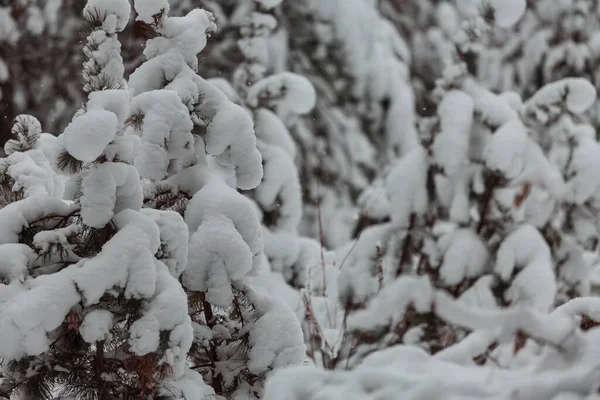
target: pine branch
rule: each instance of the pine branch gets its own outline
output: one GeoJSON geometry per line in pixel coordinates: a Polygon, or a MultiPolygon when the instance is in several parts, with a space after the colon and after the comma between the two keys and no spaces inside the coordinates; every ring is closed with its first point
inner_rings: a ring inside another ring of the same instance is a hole
{"type": "MultiPolygon", "coordinates": [[[[205,295],[200,293],[202,304],[203,310],[206,322],[208,327],[212,329],[214,326],[214,317],[211,304],[207,301],[205,295]]],[[[212,382],[215,393],[219,394],[219,395],[223,393],[223,387],[222,378],[219,373],[213,370],[212,373],[212,382]]],[[[218,361],[218,357],[216,349],[216,344],[211,340],[210,346],[210,350],[209,355],[212,363],[216,363],[218,361]]]]}
{"type": "Polygon", "coordinates": [[[63,171],[67,171],[71,174],[75,174],[80,172],[83,168],[83,162],[77,159],[70,154],[66,150],[58,155],[57,160],[57,167],[63,171]]]}

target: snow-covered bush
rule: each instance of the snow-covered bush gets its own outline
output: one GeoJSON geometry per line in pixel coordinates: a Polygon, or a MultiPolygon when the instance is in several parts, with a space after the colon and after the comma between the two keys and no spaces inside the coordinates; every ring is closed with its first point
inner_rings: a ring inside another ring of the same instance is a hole
{"type": "Polygon", "coordinates": [[[419,143],[396,161],[359,198],[359,203],[371,206],[378,224],[360,230],[357,239],[337,251],[337,313],[343,320],[332,333],[330,321],[316,320],[318,340],[326,342],[333,335],[333,347],[324,346],[316,358],[329,372],[312,367],[293,368],[275,375],[266,386],[265,398],[315,399],[320,398],[410,399],[483,398],[537,398],[542,399],[591,398],[598,390],[597,363],[586,358],[595,352],[595,327],[598,323],[598,301],[590,296],[590,273],[598,258],[596,193],[598,185],[595,162],[598,143],[589,112],[598,100],[594,84],[577,76],[542,83],[532,91],[493,92],[477,76],[490,34],[516,23],[525,10],[525,1],[442,2],[437,6],[439,50],[442,68],[429,97],[429,114],[419,120],[419,143]]]}

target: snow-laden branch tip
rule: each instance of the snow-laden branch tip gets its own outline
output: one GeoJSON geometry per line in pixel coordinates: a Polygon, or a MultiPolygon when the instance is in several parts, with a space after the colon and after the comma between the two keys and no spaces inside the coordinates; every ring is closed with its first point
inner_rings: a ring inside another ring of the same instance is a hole
{"type": "Polygon", "coordinates": [[[316,92],[314,87],[308,79],[300,75],[288,72],[284,72],[278,74],[272,75],[257,82],[248,90],[247,101],[251,107],[258,107],[261,105],[270,105],[283,104],[286,108],[295,113],[300,115],[309,113],[314,107],[316,103],[316,92]]]}

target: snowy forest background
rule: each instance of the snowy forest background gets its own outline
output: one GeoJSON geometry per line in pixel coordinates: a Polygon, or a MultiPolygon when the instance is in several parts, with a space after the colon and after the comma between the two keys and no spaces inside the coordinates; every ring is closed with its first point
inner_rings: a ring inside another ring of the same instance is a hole
{"type": "Polygon", "coordinates": [[[596,97],[600,76],[600,0],[15,0],[0,0],[0,243],[0,398],[26,400],[56,399],[407,400],[490,399],[561,400],[600,399],[600,102],[596,97]]]}

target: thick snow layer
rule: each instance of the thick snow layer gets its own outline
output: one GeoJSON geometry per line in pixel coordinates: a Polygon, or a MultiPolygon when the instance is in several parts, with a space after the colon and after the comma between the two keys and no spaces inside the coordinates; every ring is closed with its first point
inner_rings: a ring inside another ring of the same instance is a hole
{"type": "Polygon", "coordinates": [[[516,23],[523,15],[527,6],[526,0],[487,0],[494,11],[494,21],[498,26],[506,28],[510,27],[516,23]]]}
{"type": "Polygon", "coordinates": [[[256,82],[248,91],[247,101],[250,106],[257,107],[263,102],[270,104],[282,103],[288,109],[294,113],[301,115],[309,113],[316,104],[316,92],[311,82],[306,78],[302,76],[288,72],[285,72],[273,75],[256,82]]]}
{"type": "Polygon", "coordinates": [[[197,56],[205,47],[207,43],[207,34],[215,30],[214,18],[211,13],[201,9],[193,9],[186,15],[182,17],[171,17],[164,19],[160,30],[161,35],[149,40],[144,51],[144,55],[149,59],[166,53],[175,49],[180,52],[186,62],[194,71],[197,70],[198,64],[197,56]]]}
{"type": "Polygon", "coordinates": [[[125,209],[139,210],[142,206],[143,196],[139,175],[135,167],[122,163],[103,163],[92,168],[84,175],[80,185],[81,196],[79,201],[81,205],[81,214],[84,224],[97,228],[102,228],[111,220],[114,215],[125,209]]]}
{"type": "MultiPolygon", "coordinates": [[[[193,237],[208,235],[210,230],[213,235],[218,231],[227,232],[237,238],[235,231],[239,232],[241,242],[235,241],[230,243],[224,233],[210,241],[216,242],[217,238],[225,241],[218,246],[226,253],[228,244],[231,248],[247,249],[251,257],[251,267],[249,271],[246,265],[231,266],[246,271],[241,275],[228,269],[220,275],[227,278],[226,271],[232,272],[233,279],[239,279],[250,271],[257,272],[260,266],[263,247],[262,231],[255,206],[252,202],[217,178],[213,178],[190,200],[185,213],[185,220],[194,241],[193,237]],[[204,227],[204,223],[210,223],[204,227]]],[[[242,257],[244,254],[226,254],[220,255],[211,251],[210,246],[198,248],[200,254],[196,256],[194,245],[190,245],[190,251],[188,265],[186,273],[191,274],[197,267],[201,271],[211,263],[205,257],[242,257]],[[197,262],[199,266],[194,268],[193,262],[197,262]]]]}
{"type": "Polygon", "coordinates": [[[113,328],[114,315],[108,310],[96,309],[98,310],[93,310],[86,314],[80,327],[79,332],[85,342],[93,344],[99,341],[110,340],[111,336],[110,330],[113,328]]]}
{"type": "Polygon", "coordinates": [[[171,274],[177,279],[185,269],[188,261],[188,247],[189,235],[187,225],[179,213],[172,211],[163,211],[146,208],[139,211],[144,215],[150,217],[158,225],[160,232],[161,246],[157,256],[161,261],[167,265],[171,274]]]}
{"type": "Polygon", "coordinates": [[[263,108],[258,108],[254,114],[254,128],[258,139],[272,145],[280,146],[292,159],[295,159],[297,151],[296,144],[291,136],[289,131],[279,117],[271,111],[263,108]]]}
{"type": "Polygon", "coordinates": [[[140,139],[137,135],[128,134],[121,136],[116,136],[110,144],[105,149],[103,155],[107,161],[118,162],[124,162],[128,164],[133,164],[135,155],[141,143],[140,139]]]}
{"type": "Polygon", "coordinates": [[[155,20],[153,16],[163,14],[166,16],[170,10],[170,6],[168,0],[134,0],[134,7],[137,14],[136,20],[144,22],[148,24],[153,24],[155,20]]]}
{"type": "Polygon", "coordinates": [[[67,127],[63,133],[65,142],[66,149],[70,155],[83,162],[91,162],[97,159],[103,152],[105,148],[114,138],[118,127],[118,120],[116,115],[112,112],[100,109],[93,109],[80,116],[75,118],[67,127]]]}
{"type": "Polygon", "coordinates": [[[496,94],[492,92],[473,80],[467,79],[463,86],[463,90],[473,98],[475,114],[479,120],[486,125],[494,128],[499,127],[511,120],[518,118],[518,114],[505,97],[496,94]]]}
{"type": "Polygon", "coordinates": [[[409,306],[414,306],[417,312],[426,312],[431,309],[433,300],[433,289],[428,277],[414,277],[406,276],[397,279],[382,289],[377,296],[373,298],[365,309],[353,313],[348,317],[347,325],[350,330],[357,330],[366,331],[395,326],[402,321],[409,306]]]}
{"type": "Polygon", "coordinates": [[[378,180],[368,187],[362,192],[357,200],[357,204],[360,206],[361,214],[373,219],[383,219],[387,217],[391,214],[391,206],[385,192],[385,184],[384,180],[378,180]]]}
{"type": "Polygon", "coordinates": [[[142,93],[133,98],[130,108],[130,115],[134,118],[142,118],[140,130],[141,145],[135,158],[134,162],[143,178],[155,180],[160,180],[164,178],[167,172],[168,160],[187,156],[194,152],[194,139],[191,133],[193,126],[187,107],[182,103],[177,93],[169,90],[154,90],[142,93]]]}
{"type": "Polygon", "coordinates": [[[242,189],[251,189],[257,187],[263,176],[261,155],[256,146],[256,138],[254,132],[253,123],[247,112],[241,107],[226,100],[219,106],[207,129],[206,144],[206,150],[208,154],[225,157],[235,168],[236,178],[238,187],[242,189]]]}
{"type": "Polygon", "coordinates": [[[305,357],[306,349],[302,335],[301,325],[291,308],[280,300],[265,296],[261,296],[256,293],[252,293],[249,297],[259,316],[250,329],[249,341],[250,349],[248,356],[248,368],[252,373],[259,374],[264,373],[271,369],[275,369],[301,363],[305,357]]]}
{"type": "Polygon", "coordinates": [[[117,116],[118,123],[119,125],[123,124],[129,113],[129,103],[131,99],[131,92],[127,90],[104,90],[102,91],[91,92],[88,96],[88,101],[86,104],[87,110],[93,110],[97,109],[109,111],[113,113],[117,116]]]}
{"type": "Polygon", "coordinates": [[[208,126],[206,140],[206,150],[208,154],[225,157],[234,166],[238,188],[244,189],[252,189],[258,186],[263,174],[262,167],[262,157],[256,147],[256,140],[252,121],[244,109],[236,104],[229,102],[225,102],[218,108],[214,117],[208,126]]]}
{"type": "Polygon", "coordinates": [[[390,156],[394,158],[399,156],[404,157],[417,147],[419,142],[418,137],[418,133],[415,127],[415,114],[414,110],[415,96],[413,89],[404,82],[397,90],[391,101],[388,113],[385,118],[385,130],[390,156]]]}
{"type": "Polygon", "coordinates": [[[154,255],[159,248],[160,240],[158,226],[150,219],[133,210],[124,210],[114,218],[115,223],[120,229],[103,247],[101,252],[94,258],[82,261],[80,265],[68,267],[65,271],[74,269],[72,280],[76,283],[85,303],[89,305],[97,303],[104,293],[115,286],[125,288],[125,297],[130,298],[146,298],[154,295],[156,278],[156,269],[154,263],[154,255]]]}
{"type": "Polygon", "coordinates": [[[15,282],[23,282],[28,271],[28,267],[37,257],[33,250],[30,247],[23,244],[12,243],[0,244],[0,279],[10,283],[15,282]]]}
{"type": "Polygon", "coordinates": [[[504,282],[509,282],[510,286],[505,295],[506,300],[512,303],[526,303],[546,313],[553,304],[556,293],[556,279],[553,267],[550,250],[544,239],[536,228],[530,225],[522,225],[509,235],[502,243],[497,253],[494,271],[504,282]],[[512,279],[514,273],[518,274],[512,279]]]}
{"type": "Polygon", "coordinates": [[[474,106],[472,98],[464,92],[458,91],[449,91],[444,97],[438,108],[438,114],[440,118],[440,132],[436,137],[433,146],[434,156],[438,164],[444,168],[444,172],[449,176],[453,176],[459,168],[468,158],[470,133],[473,119],[474,106]]]}
{"type": "Polygon", "coordinates": [[[78,303],[80,297],[77,292],[68,272],[49,275],[42,275],[23,284],[16,282],[9,285],[0,285],[0,334],[3,339],[0,343],[0,357],[9,360],[18,359],[26,355],[37,355],[47,351],[50,343],[47,333],[59,327],[72,306],[78,303]]]}
{"type": "Polygon", "coordinates": [[[266,210],[276,210],[279,216],[276,222],[276,228],[284,230],[295,231],[302,218],[302,195],[297,168],[293,161],[285,151],[280,147],[259,142],[257,147],[263,158],[263,166],[264,174],[262,182],[255,190],[255,197],[257,202],[266,210]]]}
{"type": "Polygon", "coordinates": [[[143,316],[134,322],[130,329],[129,344],[133,352],[139,355],[143,355],[157,350],[161,331],[171,331],[167,355],[168,361],[175,370],[175,377],[182,376],[185,363],[185,356],[191,345],[193,333],[190,319],[187,313],[187,296],[177,279],[172,276],[165,264],[157,259],[153,264],[156,274],[156,288],[152,296],[144,306],[143,316]]]}
{"type": "Polygon", "coordinates": [[[212,398],[216,396],[212,387],[204,382],[203,377],[198,372],[191,369],[186,369],[183,375],[178,379],[168,381],[162,384],[159,390],[160,394],[174,400],[185,400],[208,399],[212,398]]]}
{"type": "Polygon", "coordinates": [[[399,161],[393,168],[386,180],[386,189],[387,195],[392,206],[391,213],[392,220],[395,226],[402,228],[408,228],[411,214],[421,215],[426,211],[428,204],[428,197],[426,184],[429,165],[428,166],[427,154],[424,148],[420,146],[413,150],[399,161]]]}
{"type": "Polygon", "coordinates": [[[163,89],[165,81],[171,82],[179,75],[190,68],[185,63],[184,56],[179,52],[174,50],[155,57],[141,64],[130,76],[128,82],[128,86],[135,96],[148,91],[163,89]]]}
{"type": "Polygon", "coordinates": [[[338,293],[340,303],[345,304],[349,301],[361,303],[365,301],[378,290],[378,284],[376,274],[375,265],[377,258],[377,249],[386,243],[389,238],[391,231],[390,223],[371,227],[363,231],[357,239],[338,251],[336,264],[340,269],[340,274],[338,279],[339,295],[338,293]]]}
{"type": "Polygon", "coordinates": [[[515,179],[523,170],[525,161],[524,157],[526,152],[528,138],[526,128],[519,119],[513,119],[500,127],[494,134],[491,140],[484,151],[484,157],[487,168],[501,172],[507,179],[515,179]]]}
{"type": "Polygon", "coordinates": [[[476,278],[484,272],[490,259],[490,256],[485,244],[474,231],[467,229],[462,229],[442,236],[438,242],[438,246],[443,253],[443,261],[439,268],[439,274],[442,281],[449,286],[456,285],[465,279],[476,278]]]}
{"type": "MultiPolygon", "coordinates": [[[[8,205],[0,210],[0,240],[0,244],[11,243],[18,243],[20,234],[24,228],[28,227],[35,221],[41,221],[45,217],[55,216],[59,219],[68,215],[79,209],[79,206],[74,204],[68,204],[61,200],[50,196],[36,195],[8,205]]],[[[52,225],[52,221],[48,221],[52,225]]]]}
{"type": "Polygon", "coordinates": [[[596,88],[588,81],[582,78],[565,78],[561,80],[547,84],[540,89],[526,102],[524,110],[525,116],[529,119],[544,124],[560,115],[565,109],[575,114],[581,114],[590,108],[596,100],[597,96],[596,88]]]}
{"type": "Polygon", "coordinates": [[[215,214],[223,214],[233,221],[236,228],[241,234],[247,244],[248,243],[254,254],[259,254],[262,250],[262,237],[260,223],[255,209],[251,201],[218,179],[211,179],[190,201],[186,210],[185,220],[191,233],[197,230],[205,216],[215,214]]]}
{"type": "Polygon", "coordinates": [[[190,248],[188,266],[183,275],[183,283],[189,290],[205,292],[207,301],[216,306],[225,307],[230,306],[233,300],[232,282],[242,279],[246,274],[252,270],[253,255],[249,247],[230,219],[222,215],[216,214],[209,214],[203,220],[199,227],[190,238],[190,248]]]}
{"type": "Polygon", "coordinates": [[[27,151],[26,153],[14,152],[7,157],[0,159],[0,173],[6,173],[13,179],[14,183],[11,189],[13,192],[22,191],[25,198],[36,195],[46,195],[60,198],[64,189],[64,184],[63,179],[55,174],[50,163],[42,151],[37,149],[27,151]]]}

